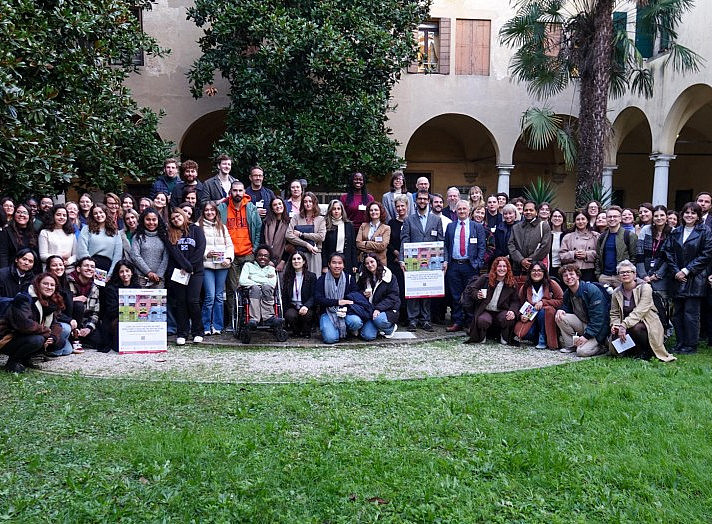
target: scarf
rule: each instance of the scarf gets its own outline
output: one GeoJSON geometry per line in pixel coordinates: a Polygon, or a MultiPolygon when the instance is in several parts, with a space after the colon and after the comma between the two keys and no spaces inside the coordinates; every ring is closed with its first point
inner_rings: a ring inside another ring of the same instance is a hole
{"type": "MultiPolygon", "coordinates": [[[[324,280],[326,298],[333,300],[338,300],[343,299],[345,293],[347,276],[348,275],[342,274],[337,284],[330,270],[325,273],[325,282],[324,280]]],[[[345,319],[337,316],[338,306],[331,306],[327,308],[327,313],[332,323],[338,330],[340,339],[345,338],[347,333],[345,319]]]]}
{"type": "Polygon", "coordinates": [[[343,219],[337,220],[332,218],[332,225],[337,227],[337,233],[335,251],[340,253],[344,253],[345,235],[345,225],[343,219]]]}

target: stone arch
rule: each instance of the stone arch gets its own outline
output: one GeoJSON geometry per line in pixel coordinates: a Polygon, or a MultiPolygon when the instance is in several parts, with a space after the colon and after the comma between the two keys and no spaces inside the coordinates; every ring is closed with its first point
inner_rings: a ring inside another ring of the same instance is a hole
{"type": "Polygon", "coordinates": [[[421,175],[430,176],[432,190],[444,193],[448,186],[469,187],[473,185],[485,186],[490,191],[495,190],[497,183],[497,174],[496,167],[499,151],[496,139],[490,130],[478,120],[465,114],[448,113],[433,117],[421,124],[413,133],[408,141],[405,151],[405,157],[407,165],[406,174],[412,176],[421,175]]]}
{"type": "Polygon", "coordinates": [[[673,154],[679,133],[692,116],[705,106],[712,102],[712,87],[706,84],[696,84],[687,88],[680,94],[671,107],[665,119],[662,132],[654,144],[654,151],[659,153],[668,154],[673,154]]]}
{"type": "MultiPolygon", "coordinates": [[[[520,133],[513,147],[512,154],[512,163],[514,167],[511,174],[510,185],[510,197],[519,196],[525,186],[539,178],[552,182],[557,192],[557,205],[566,209],[573,208],[576,181],[575,172],[569,172],[566,168],[563,156],[559,150],[557,144],[553,143],[541,150],[534,150],[529,147],[523,134],[520,133]]],[[[568,125],[576,126],[578,121],[576,116],[565,114],[557,115],[566,120],[568,125]]]]}
{"type": "Polygon", "coordinates": [[[198,162],[200,178],[205,179],[212,176],[214,159],[214,146],[226,130],[227,109],[220,109],[202,115],[189,125],[181,138],[179,145],[182,160],[191,159],[198,162]]]}
{"type": "Polygon", "coordinates": [[[613,179],[614,201],[622,205],[633,206],[651,200],[653,177],[653,165],[650,159],[652,148],[652,133],[651,126],[646,114],[639,108],[635,106],[628,106],[618,115],[612,126],[612,132],[607,151],[607,164],[611,166],[617,166],[613,173],[613,179]]]}

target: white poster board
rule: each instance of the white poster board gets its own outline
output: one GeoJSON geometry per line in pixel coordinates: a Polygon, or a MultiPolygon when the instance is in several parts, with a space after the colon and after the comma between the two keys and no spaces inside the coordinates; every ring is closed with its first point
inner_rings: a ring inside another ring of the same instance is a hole
{"type": "Polygon", "coordinates": [[[158,353],[167,351],[167,289],[119,289],[119,354],[142,353],[158,353]]]}
{"type": "Polygon", "coordinates": [[[443,297],[445,293],[444,282],[444,273],[442,269],[444,258],[444,241],[431,242],[405,243],[403,247],[404,251],[403,255],[406,268],[404,273],[405,281],[405,298],[430,298],[443,297]]]}

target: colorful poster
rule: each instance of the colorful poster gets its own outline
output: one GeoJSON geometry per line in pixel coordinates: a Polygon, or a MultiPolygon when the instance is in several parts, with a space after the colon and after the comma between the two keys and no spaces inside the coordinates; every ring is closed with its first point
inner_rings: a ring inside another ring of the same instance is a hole
{"type": "Polygon", "coordinates": [[[167,289],[119,289],[119,354],[167,352],[167,289]]]}
{"type": "Polygon", "coordinates": [[[405,274],[405,298],[435,298],[444,296],[444,273],[441,268],[444,261],[444,241],[432,242],[405,243],[403,256],[406,269],[405,274]]]}

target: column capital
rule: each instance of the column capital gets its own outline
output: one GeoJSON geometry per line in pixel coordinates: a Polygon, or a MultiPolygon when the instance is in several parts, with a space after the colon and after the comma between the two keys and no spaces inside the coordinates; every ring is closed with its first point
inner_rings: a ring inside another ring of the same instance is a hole
{"type": "Polygon", "coordinates": [[[619,166],[617,165],[604,165],[602,169],[605,171],[612,172],[618,169],[619,166]]]}
{"type": "Polygon", "coordinates": [[[650,155],[649,159],[657,164],[655,165],[669,165],[669,161],[676,159],[676,155],[672,154],[667,154],[658,153],[650,155]]]}
{"type": "Polygon", "coordinates": [[[505,171],[510,171],[514,169],[515,165],[511,164],[497,164],[496,167],[500,172],[505,171]]]}

